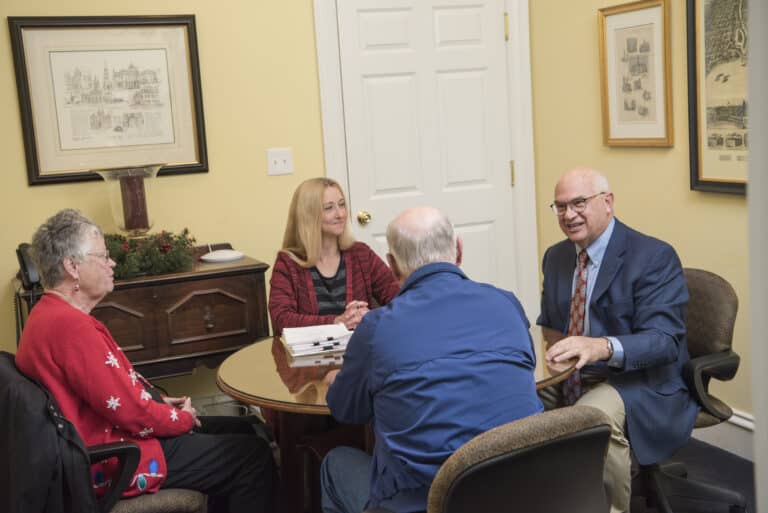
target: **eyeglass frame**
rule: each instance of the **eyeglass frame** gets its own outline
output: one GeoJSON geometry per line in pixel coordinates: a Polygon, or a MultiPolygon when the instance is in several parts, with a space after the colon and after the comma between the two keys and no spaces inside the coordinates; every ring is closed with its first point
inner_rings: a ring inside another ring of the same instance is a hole
{"type": "Polygon", "coordinates": [[[607,191],[602,191],[587,197],[579,197],[559,205],[555,202],[549,205],[554,214],[559,217],[564,216],[567,212],[569,207],[576,213],[582,213],[586,209],[588,201],[598,196],[611,193],[607,191]],[[577,207],[575,204],[583,202],[582,206],[577,207]],[[562,212],[559,211],[559,208],[563,208],[562,212]]]}
{"type": "Polygon", "coordinates": [[[99,252],[100,253],[94,252],[86,252],[85,254],[87,255],[99,257],[106,264],[108,264],[111,259],[110,253],[107,249],[103,254],[99,252]]]}

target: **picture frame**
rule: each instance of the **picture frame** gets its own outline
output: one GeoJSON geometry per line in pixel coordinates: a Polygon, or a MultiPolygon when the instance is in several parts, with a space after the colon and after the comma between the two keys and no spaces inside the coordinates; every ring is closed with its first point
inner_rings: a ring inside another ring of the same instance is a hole
{"type": "Polygon", "coordinates": [[[602,8],[598,10],[603,130],[603,144],[608,146],[643,147],[668,147],[673,145],[670,42],[669,29],[669,3],[665,0],[642,0],[630,3],[602,8]]]}
{"type": "Polygon", "coordinates": [[[690,181],[691,190],[722,193],[746,194],[748,169],[747,62],[747,1],[719,0],[687,0],[687,33],[690,181]]]}
{"type": "Polygon", "coordinates": [[[28,180],[30,185],[99,180],[95,170],[163,163],[160,175],[208,172],[208,164],[195,19],[194,15],[167,16],[12,17],[8,18],[17,87],[28,180]]]}

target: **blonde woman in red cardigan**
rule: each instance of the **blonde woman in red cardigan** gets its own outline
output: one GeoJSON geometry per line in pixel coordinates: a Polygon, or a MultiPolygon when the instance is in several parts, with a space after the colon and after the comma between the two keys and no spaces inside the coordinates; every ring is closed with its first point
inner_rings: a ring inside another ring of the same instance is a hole
{"type": "Polygon", "coordinates": [[[279,335],[284,328],[343,322],[350,329],[354,329],[368,310],[376,304],[381,305],[388,303],[398,292],[399,285],[389,268],[365,243],[355,241],[351,233],[345,196],[339,184],[329,178],[315,178],[304,181],[295,191],[290,206],[282,247],[277,257],[272,273],[269,307],[274,333],[279,335]]]}
{"type": "MultiPolygon", "coordinates": [[[[54,397],[64,415],[74,426],[86,445],[125,441],[134,442],[140,448],[140,463],[123,496],[154,492],[163,487],[196,489],[215,498],[216,504],[229,513],[269,512],[271,499],[272,456],[269,445],[243,417],[198,417],[189,397],[164,397],[135,370],[105,326],[89,313],[112,290],[115,262],[111,259],[100,228],[75,210],[65,209],[47,220],[35,233],[32,243],[32,253],[45,289],[44,295],[31,311],[23,332],[15,359],[20,370],[46,387],[54,397]]],[[[116,462],[108,460],[91,467],[95,494],[100,495],[112,480],[117,466],[116,462]]]]}

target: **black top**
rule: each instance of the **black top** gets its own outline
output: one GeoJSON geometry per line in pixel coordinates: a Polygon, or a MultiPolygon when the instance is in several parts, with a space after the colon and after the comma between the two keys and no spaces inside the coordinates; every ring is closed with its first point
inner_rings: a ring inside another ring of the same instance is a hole
{"type": "Polygon", "coordinates": [[[310,270],[318,303],[318,315],[340,315],[345,311],[346,305],[346,271],[343,252],[340,258],[339,266],[334,276],[328,277],[323,276],[316,267],[312,267],[310,270]]]}

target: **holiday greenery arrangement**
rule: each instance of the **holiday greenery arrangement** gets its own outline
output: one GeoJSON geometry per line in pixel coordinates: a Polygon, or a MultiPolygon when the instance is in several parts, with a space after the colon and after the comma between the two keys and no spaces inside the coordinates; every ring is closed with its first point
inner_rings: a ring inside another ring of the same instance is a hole
{"type": "Polygon", "coordinates": [[[193,267],[195,260],[194,244],[195,240],[191,235],[186,228],[178,235],[165,231],[139,238],[128,238],[118,234],[105,234],[106,247],[111,257],[116,263],[114,274],[116,279],[122,279],[145,275],[152,275],[176,272],[188,270],[193,267]]]}

